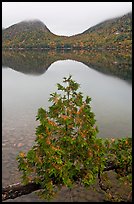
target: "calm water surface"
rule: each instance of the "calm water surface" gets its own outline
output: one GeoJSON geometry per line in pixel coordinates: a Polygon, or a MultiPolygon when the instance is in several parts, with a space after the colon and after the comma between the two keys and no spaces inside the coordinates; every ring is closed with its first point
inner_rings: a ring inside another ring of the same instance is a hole
{"type": "MultiPolygon", "coordinates": [[[[14,70],[8,67],[3,67],[2,70],[2,184],[3,186],[20,181],[20,174],[17,169],[16,155],[22,150],[27,151],[33,144],[35,137],[35,129],[39,123],[36,120],[37,111],[39,107],[43,107],[47,109],[49,105],[48,98],[50,97],[50,93],[57,91],[56,83],[61,83],[64,76],[68,77],[70,73],[75,80],[81,85],[80,89],[85,95],[89,95],[92,99],[91,105],[94,113],[99,130],[98,136],[106,138],[132,137],[132,87],[131,83],[115,76],[110,76],[102,73],[80,62],[73,60],[60,60],[51,64],[45,73],[39,75],[31,74],[26,74],[14,70]]],[[[34,194],[25,196],[24,201],[38,201],[38,198],[34,194]]],[[[21,196],[18,201],[22,200],[21,196]]]]}

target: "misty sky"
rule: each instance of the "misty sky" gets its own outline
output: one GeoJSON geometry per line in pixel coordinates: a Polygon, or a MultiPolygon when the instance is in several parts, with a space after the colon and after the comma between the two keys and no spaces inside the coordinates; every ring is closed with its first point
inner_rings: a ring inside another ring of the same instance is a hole
{"type": "Polygon", "coordinates": [[[107,19],[120,16],[132,11],[132,2],[2,2],[2,28],[6,28],[12,25],[20,22],[24,20],[29,20],[36,19],[40,20],[49,28],[52,33],[59,35],[64,35],[68,36],[80,33],[84,31],[90,27],[107,19]]]}

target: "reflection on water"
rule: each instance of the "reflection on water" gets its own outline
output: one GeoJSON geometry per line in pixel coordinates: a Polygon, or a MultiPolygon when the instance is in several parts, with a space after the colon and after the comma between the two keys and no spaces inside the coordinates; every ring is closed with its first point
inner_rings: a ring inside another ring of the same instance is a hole
{"type": "MultiPolygon", "coordinates": [[[[45,52],[21,51],[23,52],[4,51],[2,57],[2,62],[3,66],[2,73],[2,182],[3,186],[20,181],[20,172],[18,172],[16,158],[17,154],[22,150],[27,151],[33,145],[35,137],[35,129],[39,123],[35,119],[36,114],[39,107],[47,108],[49,106],[48,99],[51,93],[57,90],[56,83],[62,83],[62,78],[71,74],[76,81],[81,84],[81,90],[85,95],[89,95],[92,99],[92,109],[96,116],[97,124],[100,132],[98,136],[103,137],[124,137],[132,135],[132,101],[131,70],[132,72],[131,61],[129,58],[118,57],[107,53],[95,52],[88,53],[86,52],[61,52],[57,53],[53,52],[45,52]]],[[[25,196],[23,199],[21,197],[16,200],[20,201],[38,201],[38,197],[33,194],[25,196]]]]}
{"type": "Polygon", "coordinates": [[[72,51],[61,51],[57,52],[51,51],[36,51],[31,50],[27,51],[3,51],[2,54],[2,63],[3,67],[9,67],[15,70],[26,74],[39,75],[44,73],[50,66],[50,65],[56,61],[69,59],[78,61],[83,63],[91,68],[107,74],[117,76],[123,79],[127,80],[131,80],[132,74],[132,61],[131,56],[121,56],[109,51],[106,52],[102,51],[87,51],[79,50],[81,51],[76,50],[72,51]]]}

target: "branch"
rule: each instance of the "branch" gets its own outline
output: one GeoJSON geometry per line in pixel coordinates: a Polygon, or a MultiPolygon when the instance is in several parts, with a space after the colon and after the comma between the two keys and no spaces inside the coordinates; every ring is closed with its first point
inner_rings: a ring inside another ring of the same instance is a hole
{"type": "Polygon", "coordinates": [[[111,161],[107,162],[106,166],[103,171],[118,170],[116,169],[121,168],[117,165],[116,165],[114,161],[111,161]]]}

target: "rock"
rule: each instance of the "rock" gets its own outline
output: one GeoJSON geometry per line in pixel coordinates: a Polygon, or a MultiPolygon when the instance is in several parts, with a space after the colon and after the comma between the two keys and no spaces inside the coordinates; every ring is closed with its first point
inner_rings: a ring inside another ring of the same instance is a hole
{"type": "Polygon", "coordinates": [[[18,143],[17,147],[21,147],[25,145],[22,143],[18,143]]]}

